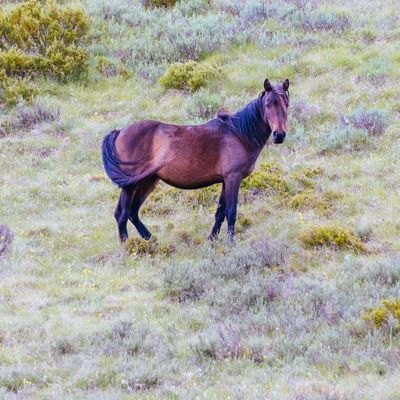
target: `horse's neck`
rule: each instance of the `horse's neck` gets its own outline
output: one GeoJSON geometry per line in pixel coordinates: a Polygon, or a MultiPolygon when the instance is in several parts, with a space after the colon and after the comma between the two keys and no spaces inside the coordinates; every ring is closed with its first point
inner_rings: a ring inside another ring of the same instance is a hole
{"type": "Polygon", "coordinates": [[[257,99],[241,110],[240,110],[233,116],[233,120],[235,124],[245,135],[244,135],[248,140],[249,144],[257,150],[259,154],[266,143],[271,133],[271,129],[269,125],[270,124],[266,124],[261,115],[261,110],[260,99],[257,99]],[[249,107],[251,112],[251,120],[249,117],[249,107]]]}

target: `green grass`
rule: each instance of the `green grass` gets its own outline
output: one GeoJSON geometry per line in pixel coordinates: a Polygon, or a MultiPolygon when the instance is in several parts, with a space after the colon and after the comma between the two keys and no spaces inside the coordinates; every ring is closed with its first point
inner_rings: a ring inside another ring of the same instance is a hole
{"type": "MultiPolygon", "coordinates": [[[[265,399],[397,399],[399,391],[399,334],[387,312],[378,327],[363,318],[369,310],[379,310],[383,300],[399,298],[400,280],[399,108],[400,84],[396,2],[322,3],[313,12],[312,24],[336,21],[333,16],[315,19],[320,12],[343,11],[352,21],[343,31],[301,28],[305,17],[293,11],[291,21],[270,7],[267,20],[254,1],[247,2],[241,18],[271,32],[262,40],[247,30],[248,41],[230,39],[201,53],[199,59],[221,66],[224,78],[195,93],[164,89],[156,82],[168,63],[157,59],[149,68],[149,75],[143,74],[143,65],[127,74],[106,75],[93,68],[89,80],[61,85],[50,80],[40,81],[41,95],[34,104],[1,109],[0,154],[0,223],[11,227],[15,239],[0,259],[0,397],[6,399],[265,399]],[[220,105],[235,110],[259,94],[266,76],[273,81],[291,78],[290,96],[293,105],[287,139],[282,146],[268,145],[263,151],[255,171],[240,192],[237,244],[229,243],[224,226],[220,239],[210,244],[206,239],[212,226],[219,188],[186,192],[161,184],[143,206],[143,221],[158,239],[149,247],[143,247],[133,227],[129,226],[132,242],[128,252],[119,245],[113,213],[119,193],[103,172],[100,150],[102,137],[112,129],[145,118],[178,123],[197,123],[209,118],[220,105]],[[346,227],[364,252],[338,246],[307,246],[300,239],[310,226],[334,226],[346,227]]],[[[145,15],[157,16],[158,11],[135,6],[136,13],[126,13],[124,0],[109,2],[83,1],[104,36],[90,48],[93,56],[101,54],[99,47],[120,66],[124,40],[112,41],[118,25],[126,41],[136,32],[136,42],[146,39],[145,15]]],[[[188,14],[203,17],[226,13],[224,30],[232,21],[239,24],[234,1],[205,2],[192,0],[165,11],[165,19],[188,14]]],[[[182,61],[172,49],[168,62],[182,61]]]]}

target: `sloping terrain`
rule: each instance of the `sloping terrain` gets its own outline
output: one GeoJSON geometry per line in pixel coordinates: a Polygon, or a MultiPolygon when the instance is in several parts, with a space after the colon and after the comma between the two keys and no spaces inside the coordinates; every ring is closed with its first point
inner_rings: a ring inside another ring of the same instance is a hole
{"type": "Polygon", "coordinates": [[[0,398],[5,399],[314,399],[399,399],[400,349],[400,160],[400,23],[397,1],[369,0],[353,2],[202,0],[183,1],[168,9],[147,8],[137,2],[125,0],[82,0],[82,7],[91,18],[93,39],[88,46],[92,68],[87,79],[63,84],[44,79],[39,81],[40,93],[30,104],[22,102],[1,109],[0,154],[0,223],[10,227],[15,237],[0,258],[0,398]],[[141,241],[130,224],[131,240],[125,248],[119,246],[113,212],[120,192],[105,175],[101,161],[101,140],[110,130],[144,118],[177,123],[199,123],[211,117],[222,105],[233,111],[260,94],[265,77],[275,82],[289,78],[291,103],[289,135],[283,145],[267,145],[252,176],[244,182],[240,195],[236,245],[225,238],[226,224],[219,240],[210,244],[206,239],[212,226],[219,186],[197,191],[180,191],[161,183],[142,208],[143,221],[155,236],[149,243],[141,241]],[[171,64],[190,60],[219,69],[220,76],[205,82],[199,90],[166,89],[157,81],[171,64]]]}

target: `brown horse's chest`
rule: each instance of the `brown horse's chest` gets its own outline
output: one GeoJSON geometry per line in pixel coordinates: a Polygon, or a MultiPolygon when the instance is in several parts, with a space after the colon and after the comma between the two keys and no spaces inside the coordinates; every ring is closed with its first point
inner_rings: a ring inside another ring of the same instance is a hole
{"type": "Polygon", "coordinates": [[[244,172],[244,177],[242,178],[245,178],[252,174],[253,170],[254,172],[255,166],[255,162],[256,161],[252,162],[252,164],[248,166],[248,167],[244,172]]]}

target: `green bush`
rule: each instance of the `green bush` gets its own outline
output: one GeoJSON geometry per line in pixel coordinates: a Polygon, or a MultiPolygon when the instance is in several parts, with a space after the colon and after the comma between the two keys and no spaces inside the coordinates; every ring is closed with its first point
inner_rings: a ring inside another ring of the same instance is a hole
{"type": "Polygon", "coordinates": [[[363,319],[367,321],[372,323],[376,327],[381,327],[385,324],[387,324],[390,318],[394,320],[396,326],[396,330],[400,330],[400,297],[389,299],[383,299],[380,305],[368,309],[368,311],[363,314],[363,319]]]}
{"type": "Polygon", "coordinates": [[[165,88],[170,89],[190,90],[192,93],[200,88],[207,86],[210,82],[214,81],[219,77],[221,77],[222,73],[221,69],[214,65],[205,63],[205,65],[192,60],[185,63],[175,63],[169,66],[169,67],[163,76],[159,79],[160,84],[165,88]]]}
{"type": "Polygon", "coordinates": [[[87,35],[90,24],[90,20],[80,7],[72,5],[58,5],[55,1],[47,0],[43,2],[38,0],[30,0],[15,5],[6,11],[0,9],[0,97],[8,103],[14,103],[21,98],[29,100],[33,98],[34,92],[27,79],[45,75],[63,82],[72,79],[78,79],[87,73],[88,67],[88,53],[84,46],[88,39],[87,35]]]}
{"type": "Polygon", "coordinates": [[[30,103],[38,92],[38,90],[32,82],[30,78],[22,78],[10,77],[6,75],[5,71],[0,69],[0,100],[10,105],[15,105],[19,100],[24,99],[30,103]]]}
{"type": "Polygon", "coordinates": [[[281,168],[278,164],[272,161],[261,164],[261,170],[256,170],[247,178],[242,181],[241,186],[243,189],[261,191],[267,190],[271,190],[275,193],[281,195],[285,195],[288,191],[288,186],[286,182],[283,177],[283,172],[281,168]]]}
{"type": "Polygon", "coordinates": [[[348,228],[342,227],[336,224],[327,224],[325,225],[313,225],[301,233],[300,240],[308,247],[315,247],[330,246],[341,249],[348,249],[360,252],[365,252],[366,250],[365,246],[353,231],[348,228]]]}

